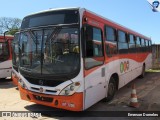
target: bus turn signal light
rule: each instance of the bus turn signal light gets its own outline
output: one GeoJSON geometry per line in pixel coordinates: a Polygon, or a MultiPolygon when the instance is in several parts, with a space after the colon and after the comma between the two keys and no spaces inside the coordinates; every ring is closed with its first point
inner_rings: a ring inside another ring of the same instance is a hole
{"type": "Polygon", "coordinates": [[[19,78],[18,82],[20,86],[24,89],[27,89],[27,87],[24,82],[20,79],[19,78]]]}

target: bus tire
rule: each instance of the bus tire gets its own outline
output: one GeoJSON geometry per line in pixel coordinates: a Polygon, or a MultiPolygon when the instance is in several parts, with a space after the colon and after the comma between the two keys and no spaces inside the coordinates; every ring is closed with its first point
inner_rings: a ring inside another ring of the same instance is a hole
{"type": "Polygon", "coordinates": [[[117,87],[116,82],[114,77],[112,77],[111,76],[110,81],[108,85],[108,91],[107,96],[104,100],[106,101],[104,102],[108,102],[112,100],[113,99],[116,92],[117,91],[116,87],[116,85],[117,87]]]}
{"type": "Polygon", "coordinates": [[[145,65],[143,65],[142,70],[140,77],[140,78],[144,78],[145,76],[145,65]]]}

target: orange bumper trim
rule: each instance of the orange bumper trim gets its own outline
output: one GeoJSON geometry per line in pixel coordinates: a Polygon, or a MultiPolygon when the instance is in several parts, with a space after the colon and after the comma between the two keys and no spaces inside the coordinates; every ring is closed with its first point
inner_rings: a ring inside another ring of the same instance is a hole
{"type": "Polygon", "coordinates": [[[18,86],[18,80],[19,78],[17,76],[13,76],[13,74],[11,77],[14,85],[18,86]]]}
{"type": "Polygon", "coordinates": [[[71,96],[66,96],[50,95],[42,94],[29,91],[24,89],[19,85],[18,85],[20,93],[21,99],[25,100],[39,104],[52,107],[68,110],[73,111],[82,111],[83,109],[83,93],[76,93],[71,96]]]}

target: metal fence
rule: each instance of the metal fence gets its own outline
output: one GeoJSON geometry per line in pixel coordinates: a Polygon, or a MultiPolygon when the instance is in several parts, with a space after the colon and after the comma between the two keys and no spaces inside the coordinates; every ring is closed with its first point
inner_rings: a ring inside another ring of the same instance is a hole
{"type": "Polygon", "coordinates": [[[160,44],[153,44],[152,47],[153,63],[152,62],[153,68],[154,69],[160,69],[160,44]]]}

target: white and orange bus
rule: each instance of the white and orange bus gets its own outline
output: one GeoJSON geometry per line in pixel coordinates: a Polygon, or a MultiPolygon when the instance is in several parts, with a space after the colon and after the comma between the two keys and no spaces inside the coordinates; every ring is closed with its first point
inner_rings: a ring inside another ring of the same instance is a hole
{"type": "Polygon", "coordinates": [[[144,36],[127,28],[100,16],[83,8],[65,8],[61,9],[52,9],[32,14],[25,17],[22,23],[20,33],[20,51],[19,72],[20,78],[18,83],[21,99],[48,106],[74,111],[82,111],[88,108],[103,99],[112,100],[116,91],[137,77],[140,76],[144,77],[145,73],[145,70],[150,68],[152,63],[151,44],[150,38],[144,36]]]}
{"type": "Polygon", "coordinates": [[[17,86],[18,85],[19,75],[18,71],[19,59],[19,32],[16,32],[14,36],[14,38],[12,42],[12,71],[11,76],[13,83],[13,84],[17,86]]]}
{"type": "Polygon", "coordinates": [[[4,78],[11,77],[12,64],[12,60],[11,47],[11,41],[13,40],[13,36],[8,36],[10,35],[4,36],[6,35],[0,35],[0,78],[4,78]]]}

